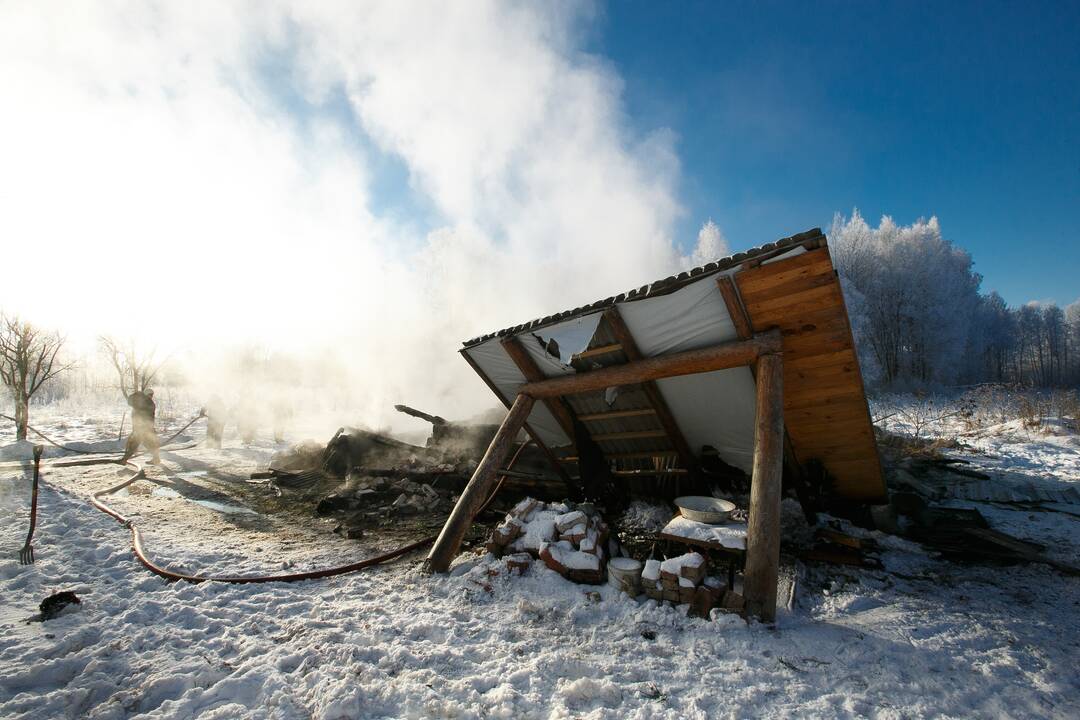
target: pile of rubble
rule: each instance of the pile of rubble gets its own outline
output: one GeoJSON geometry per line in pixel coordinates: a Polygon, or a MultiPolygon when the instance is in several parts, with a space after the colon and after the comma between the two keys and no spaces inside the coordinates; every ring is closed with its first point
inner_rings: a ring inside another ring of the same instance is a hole
{"type": "Polygon", "coordinates": [[[741,612],[744,605],[743,596],[727,588],[723,579],[708,574],[708,564],[706,558],[697,552],[692,552],[662,561],[654,559],[646,561],[641,577],[641,589],[647,597],[660,601],[668,601],[676,605],[687,605],[688,614],[708,618],[713,607],[732,612],[741,612]]]}
{"type": "Polygon", "coordinates": [[[511,570],[524,571],[536,557],[549,567],[574,582],[597,584],[604,583],[606,560],[617,548],[608,528],[591,504],[545,503],[533,498],[525,498],[512,509],[490,535],[485,548],[497,557],[506,556],[506,564],[511,570]]]}
{"type": "Polygon", "coordinates": [[[366,475],[362,468],[350,473],[346,481],[318,503],[315,511],[321,516],[344,514],[348,516],[337,531],[349,538],[363,536],[361,526],[384,523],[398,517],[428,513],[446,514],[452,507],[455,493],[450,487],[444,488],[406,478],[366,475]]]}

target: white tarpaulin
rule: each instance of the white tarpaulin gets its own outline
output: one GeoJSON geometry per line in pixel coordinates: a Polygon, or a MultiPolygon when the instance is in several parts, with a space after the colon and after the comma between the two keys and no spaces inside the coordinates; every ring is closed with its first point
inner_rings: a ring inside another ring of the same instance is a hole
{"type": "MultiPolygon", "coordinates": [[[[724,461],[749,473],[752,466],[755,402],[754,380],[749,368],[742,367],[701,374],[662,379],[657,384],[691,450],[697,454],[705,444],[714,447],[724,461]]],[[[717,274],[710,274],[669,294],[620,303],[616,306],[644,356],[648,357],[701,348],[736,339],[737,335],[716,282],[717,274]]],[[[576,372],[564,362],[588,345],[602,316],[601,311],[545,327],[525,331],[517,336],[546,378],[576,372]],[[560,359],[554,358],[542,344],[553,338],[558,342],[560,359]]],[[[464,350],[507,399],[512,401],[525,378],[501,345],[501,338],[493,338],[464,350]]],[[[543,403],[536,403],[528,422],[550,448],[573,444],[543,403]]]]}

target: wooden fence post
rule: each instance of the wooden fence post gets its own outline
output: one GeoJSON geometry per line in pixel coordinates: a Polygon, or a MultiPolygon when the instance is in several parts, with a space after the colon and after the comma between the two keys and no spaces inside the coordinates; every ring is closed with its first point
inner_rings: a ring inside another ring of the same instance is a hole
{"type": "Polygon", "coordinates": [[[756,369],[756,405],[755,436],[744,583],[746,615],[759,617],[764,622],[775,621],[780,541],[780,512],[783,459],[783,429],[782,358],[780,354],[765,354],[758,357],[756,369]]]}
{"type": "Polygon", "coordinates": [[[430,572],[445,572],[460,546],[462,540],[473,520],[489,496],[498,472],[503,467],[517,435],[527,420],[535,401],[530,395],[518,394],[514,402],[469,482],[452,511],[425,562],[425,568],[430,572]]]}

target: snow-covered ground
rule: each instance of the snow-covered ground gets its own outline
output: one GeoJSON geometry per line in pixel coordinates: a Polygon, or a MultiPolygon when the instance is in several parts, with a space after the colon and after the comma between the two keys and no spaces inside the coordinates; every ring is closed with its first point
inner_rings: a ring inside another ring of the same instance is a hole
{"type": "MultiPolygon", "coordinates": [[[[798,604],[771,628],[723,615],[714,621],[687,618],[681,611],[600,588],[601,600],[535,563],[524,577],[510,577],[491,556],[465,556],[450,576],[428,577],[418,573],[419,555],[359,574],[303,583],[240,586],[168,584],[145,571],[131,556],[127,531],[85,502],[89,493],[119,481],[116,465],[46,469],[32,566],[16,564],[26,529],[29,472],[9,466],[0,470],[0,510],[6,518],[0,538],[0,718],[159,718],[575,717],[1074,717],[1080,702],[1080,580],[1039,565],[1000,567],[952,564],[907,541],[878,533],[885,570],[811,567],[800,584],[798,604]],[[83,604],[46,623],[23,624],[42,598],[57,590],[75,590],[83,604]]],[[[114,503],[147,523],[150,551],[163,563],[203,572],[262,572],[323,566],[369,555],[380,548],[332,536],[326,526],[200,505],[162,492],[184,478],[222,490],[269,458],[270,446],[213,451],[200,448],[163,454],[166,463],[114,503]]],[[[1058,487],[1076,484],[1077,438],[1064,427],[1061,435],[971,437],[963,456],[1007,484],[1015,471],[1058,487]]],[[[1018,510],[990,503],[976,505],[1003,530],[1038,541],[1079,545],[1080,519],[1067,513],[1018,510]],[[1050,525],[1028,517],[1054,516],[1050,525]]]]}

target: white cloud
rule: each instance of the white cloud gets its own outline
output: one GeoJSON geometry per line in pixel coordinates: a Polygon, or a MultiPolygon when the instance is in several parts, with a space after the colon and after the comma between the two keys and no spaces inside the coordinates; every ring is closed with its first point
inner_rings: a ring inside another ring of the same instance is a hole
{"type": "Polygon", "coordinates": [[[0,9],[0,158],[0,228],[7,268],[0,289],[0,306],[87,337],[103,332],[138,334],[167,343],[302,343],[309,348],[336,346],[358,377],[381,385],[357,410],[378,423],[389,408],[383,393],[450,413],[470,413],[491,400],[455,352],[462,338],[590,301],[666,275],[680,264],[670,233],[680,209],[673,190],[678,170],[669,132],[635,138],[622,118],[621,82],[614,70],[576,45],[590,6],[472,3],[122,3],[6,4],[0,9]],[[439,225],[418,235],[415,222],[396,222],[373,201],[381,179],[365,146],[396,156],[405,164],[412,190],[437,210],[439,225]],[[343,92],[359,127],[321,105],[343,92]],[[284,74],[267,80],[266,57],[284,57],[284,74]],[[297,93],[297,103],[280,102],[285,86],[297,93]]]}

